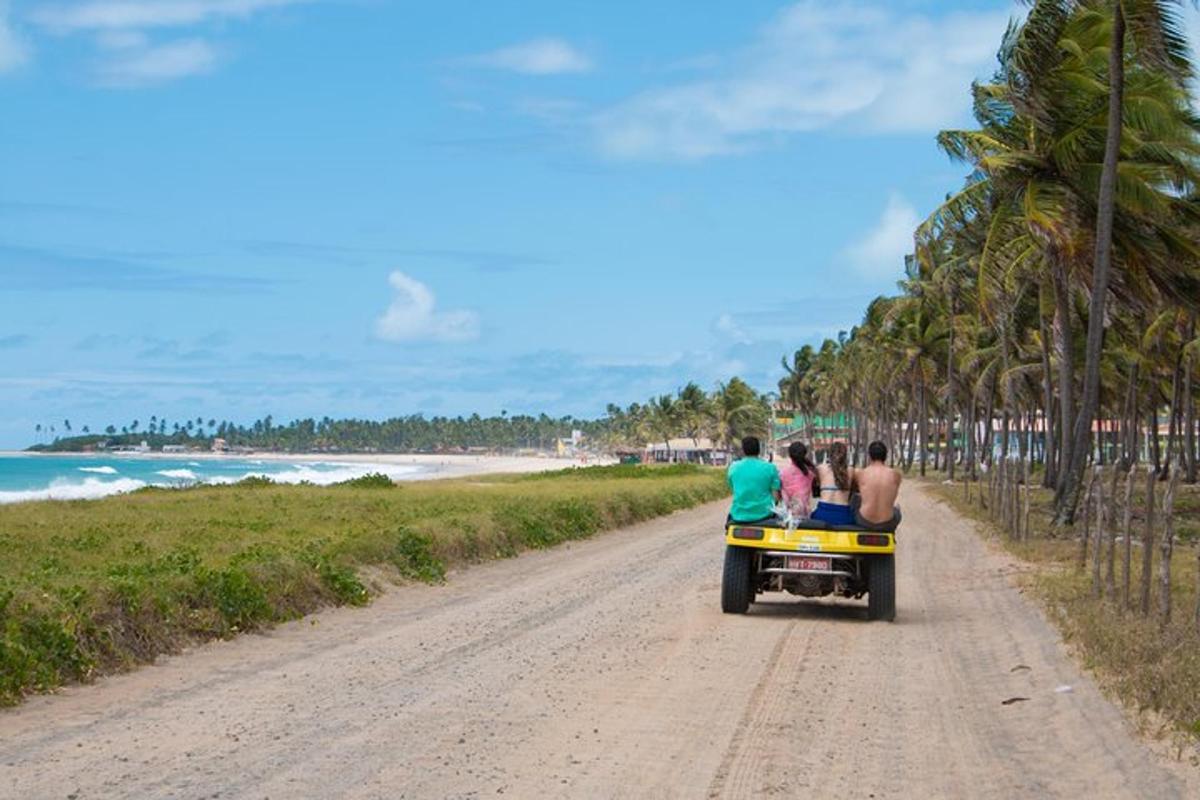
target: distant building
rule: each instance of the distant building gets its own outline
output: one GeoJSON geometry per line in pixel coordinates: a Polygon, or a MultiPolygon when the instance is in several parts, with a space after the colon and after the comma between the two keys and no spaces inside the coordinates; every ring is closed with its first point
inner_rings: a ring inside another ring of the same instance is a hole
{"type": "Polygon", "coordinates": [[[219,436],[213,439],[211,447],[212,452],[219,453],[227,452],[229,448],[227,441],[219,436]]]}
{"type": "Polygon", "coordinates": [[[168,444],[162,446],[162,453],[183,453],[188,452],[192,449],[184,445],[176,444],[168,444]]]}
{"type": "Polygon", "coordinates": [[[676,463],[725,464],[729,458],[726,451],[718,448],[711,439],[704,437],[694,438],[675,438],[665,442],[651,443],[646,446],[642,460],[646,463],[676,463]]]}

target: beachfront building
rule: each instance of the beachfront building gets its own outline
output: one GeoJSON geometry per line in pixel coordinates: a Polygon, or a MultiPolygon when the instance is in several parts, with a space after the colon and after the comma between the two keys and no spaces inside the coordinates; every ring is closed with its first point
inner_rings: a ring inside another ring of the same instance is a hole
{"type": "Polygon", "coordinates": [[[728,453],[723,449],[718,447],[711,439],[704,437],[696,438],[674,438],[664,442],[651,443],[646,446],[642,460],[646,463],[689,463],[723,465],[728,462],[728,453]]]}
{"type": "Polygon", "coordinates": [[[823,415],[802,415],[780,410],[773,420],[772,438],[777,455],[784,456],[791,442],[800,441],[809,446],[811,453],[815,456],[821,453],[835,442],[850,443],[853,431],[854,419],[848,414],[842,413],[823,415]]]}

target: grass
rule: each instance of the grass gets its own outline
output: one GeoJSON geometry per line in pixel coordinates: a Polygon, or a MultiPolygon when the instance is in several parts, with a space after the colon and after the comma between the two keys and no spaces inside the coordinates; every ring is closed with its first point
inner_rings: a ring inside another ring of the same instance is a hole
{"type": "Polygon", "coordinates": [[[18,702],[23,695],[130,668],[187,644],[269,626],[332,604],[364,605],[380,587],[363,576],[383,574],[397,580],[442,581],[449,567],[515,555],[525,549],[547,547],[724,497],[726,490],[722,472],[705,468],[624,466],[581,469],[535,475],[395,484],[379,475],[328,487],[275,485],[266,480],[182,489],[151,489],[101,500],[0,505],[0,705],[18,702]]]}
{"type": "MultiPolygon", "coordinates": [[[[1200,634],[1194,618],[1197,602],[1197,540],[1200,536],[1200,487],[1180,485],[1175,501],[1176,541],[1172,562],[1172,619],[1162,625],[1158,608],[1160,544],[1163,531],[1161,505],[1165,484],[1159,483],[1156,495],[1154,557],[1151,580],[1152,609],[1149,618],[1140,614],[1141,540],[1146,511],[1144,473],[1135,478],[1132,533],[1131,609],[1121,602],[1123,541],[1117,540],[1116,573],[1117,599],[1100,599],[1093,594],[1090,558],[1087,570],[1078,568],[1079,546],[1076,532],[1055,529],[1052,524],[1052,491],[1036,488],[1031,493],[1031,537],[1025,542],[1014,541],[994,523],[978,503],[979,491],[987,492],[986,483],[973,486],[972,501],[966,502],[962,484],[930,483],[934,493],[957,510],[986,524],[1006,549],[1032,567],[1027,581],[1063,634],[1108,693],[1151,720],[1163,720],[1182,747],[1194,748],[1200,741],[1200,634]]],[[[1123,499],[1123,484],[1117,496],[1123,499]]]]}

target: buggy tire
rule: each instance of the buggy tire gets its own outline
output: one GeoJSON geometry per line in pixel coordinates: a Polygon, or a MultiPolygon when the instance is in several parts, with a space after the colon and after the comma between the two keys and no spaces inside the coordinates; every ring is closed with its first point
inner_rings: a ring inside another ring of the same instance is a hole
{"type": "Polygon", "coordinates": [[[745,613],[751,604],[754,593],[753,579],[754,565],[754,553],[753,549],[727,545],[725,554],[721,596],[721,605],[723,613],[745,613]]]}
{"type": "Polygon", "coordinates": [[[870,620],[894,621],[896,613],[895,592],[895,564],[894,555],[879,555],[871,558],[868,564],[868,616],[870,620]]]}

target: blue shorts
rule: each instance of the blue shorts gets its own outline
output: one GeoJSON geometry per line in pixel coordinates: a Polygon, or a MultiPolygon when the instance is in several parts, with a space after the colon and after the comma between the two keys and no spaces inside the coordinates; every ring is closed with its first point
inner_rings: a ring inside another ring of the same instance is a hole
{"type": "Polygon", "coordinates": [[[816,508],[811,515],[811,519],[823,521],[832,525],[855,525],[855,519],[851,506],[822,501],[818,501],[816,508]]]}

